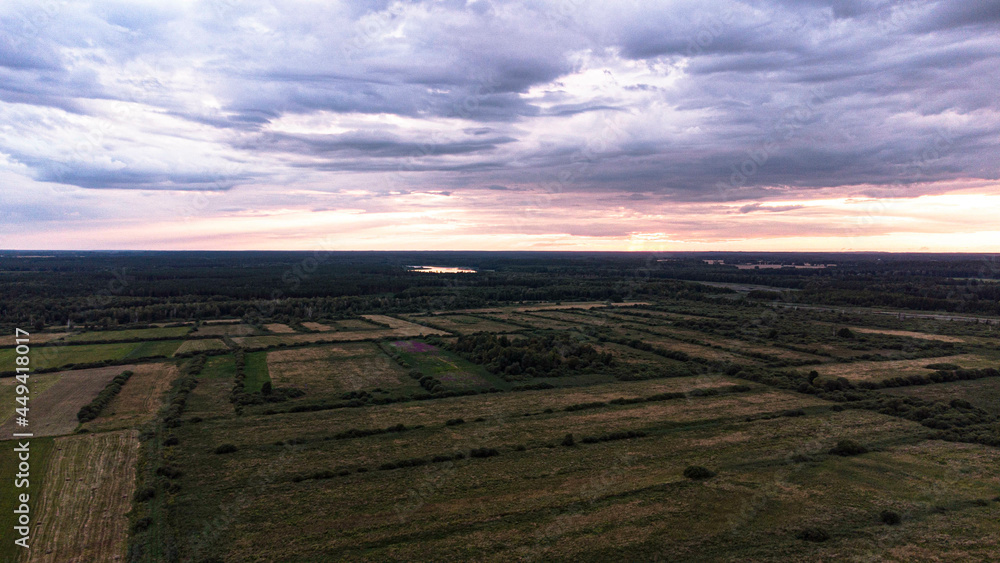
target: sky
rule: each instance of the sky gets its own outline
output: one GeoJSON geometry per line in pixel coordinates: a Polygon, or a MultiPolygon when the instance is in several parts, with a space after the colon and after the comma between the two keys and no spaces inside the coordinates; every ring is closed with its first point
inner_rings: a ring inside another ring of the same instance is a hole
{"type": "Polygon", "coordinates": [[[371,2],[218,0],[192,1],[13,0],[0,3],[0,249],[523,250],[1000,251],[1000,1],[757,0],[613,1],[576,0],[371,2]]]}

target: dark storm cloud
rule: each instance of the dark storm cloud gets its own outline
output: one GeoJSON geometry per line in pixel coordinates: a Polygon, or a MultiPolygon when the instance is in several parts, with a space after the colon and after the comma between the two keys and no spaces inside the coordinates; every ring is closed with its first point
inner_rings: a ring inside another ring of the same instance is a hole
{"type": "Polygon", "coordinates": [[[0,9],[4,24],[0,53],[0,108],[9,132],[0,134],[0,153],[31,169],[35,178],[92,188],[169,187],[210,190],[285,174],[290,183],[306,173],[421,173],[430,186],[537,186],[579,193],[610,191],[696,201],[803,194],[814,188],[883,185],[910,196],[938,182],[999,177],[1000,121],[996,69],[1000,60],[1000,2],[787,1],[783,0],[636,2],[623,3],[553,2],[274,3],[263,1],[144,6],[108,1],[65,5],[42,18],[30,2],[0,9]],[[39,123],[58,123],[66,135],[86,135],[88,126],[57,113],[24,120],[21,105],[105,120],[114,118],[137,133],[101,138],[83,164],[31,137],[39,123]],[[194,147],[180,159],[171,153],[194,137],[216,147],[210,159],[194,147]],[[256,170],[220,174],[217,163],[226,159],[257,163],[256,170]],[[143,116],[113,117],[108,104],[144,105],[143,116]],[[152,115],[184,122],[142,128],[152,115]],[[315,118],[314,122],[289,126],[286,119],[315,118]],[[24,21],[43,23],[24,32],[24,21]],[[149,163],[169,159],[166,169],[149,163]]]}

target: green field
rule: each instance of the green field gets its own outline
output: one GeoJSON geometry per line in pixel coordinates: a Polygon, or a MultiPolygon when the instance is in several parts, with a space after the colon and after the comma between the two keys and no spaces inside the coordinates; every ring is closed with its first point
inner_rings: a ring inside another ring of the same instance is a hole
{"type": "Polygon", "coordinates": [[[446,389],[454,390],[481,389],[493,387],[499,389],[507,389],[512,385],[501,378],[490,373],[483,368],[456,355],[439,348],[427,351],[417,351],[413,349],[412,344],[420,341],[396,341],[389,345],[390,349],[401,357],[404,363],[426,375],[432,376],[439,380],[446,389]]]}
{"type": "Polygon", "coordinates": [[[255,352],[246,354],[245,367],[245,371],[246,377],[244,382],[245,390],[250,393],[259,392],[264,383],[270,381],[267,362],[267,352],[255,352]]]}
{"type": "Polygon", "coordinates": [[[193,326],[181,327],[157,328],[107,331],[97,331],[85,332],[72,335],[62,339],[67,342],[112,341],[125,341],[163,338],[184,336],[190,332],[193,326]]]}
{"type": "Polygon", "coordinates": [[[13,528],[17,523],[13,511],[19,504],[17,500],[19,494],[26,492],[30,495],[31,527],[35,526],[39,518],[38,504],[42,489],[45,485],[44,478],[46,467],[54,445],[54,438],[31,438],[30,443],[30,453],[29,460],[30,466],[29,487],[15,490],[13,480],[19,461],[13,449],[19,446],[16,440],[0,442],[0,474],[10,478],[10,482],[4,484],[3,490],[4,494],[0,496],[0,525],[4,530],[4,539],[0,548],[0,560],[7,562],[27,561],[26,553],[24,549],[13,544],[15,538],[13,528]]]}
{"type": "MultiPolygon", "coordinates": [[[[64,366],[68,364],[84,364],[109,360],[114,361],[138,359],[154,356],[169,356],[180,346],[181,340],[159,341],[136,343],[119,343],[72,345],[56,345],[32,348],[30,355],[33,370],[64,366]]],[[[0,349],[0,365],[12,366],[15,355],[14,349],[0,349]]]]}

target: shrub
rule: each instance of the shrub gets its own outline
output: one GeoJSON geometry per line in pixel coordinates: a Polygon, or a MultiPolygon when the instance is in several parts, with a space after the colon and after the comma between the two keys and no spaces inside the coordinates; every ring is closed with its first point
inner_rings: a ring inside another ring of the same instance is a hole
{"type": "Polygon", "coordinates": [[[842,456],[851,456],[863,454],[868,452],[867,448],[852,440],[846,439],[838,441],[835,447],[830,450],[830,454],[842,456]]]}
{"type": "Polygon", "coordinates": [[[853,332],[849,329],[845,327],[837,331],[836,335],[841,338],[849,339],[853,339],[855,336],[853,332]]]}
{"type": "Polygon", "coordinates": [[[264,382],[261,388],[261,394],[264,395],[269,395],[272,393],[273,389],[272,384],[270,381],[265,381],[267,382],[264,382]]]}
{"type": "Polygon", "coordinates": [[[781,413],[781,416],[786,417],[792,417],[805,416],[806,412],[800,408],[798,409],[794,409],[786,410],[781,413]]]}
{"type": "Polygon", "coordinates": [[[933,363],[924,367],[927,369],[948,371],[952,371],[962,369],[959,365],[951,363],[933,363]]]}
{"type": "Polygon", "coordinates": [[[149,528],[152,523],[152,519],[149,517],[142,517],[135,521],[132,526],[132,532],[140,532],[145,530],[149,528]]]}
{"type": "Polygon", "coordinates": [[[487,448],[477,448],[470,450],[469,457],[480,458],[485,458],[499,455],[500,453],[497,449],[493,448],[487,448]]]}
{"type": "Polygon", "coordinates": [[[566,434],[561,443],[564,446],[573,446],[575,445],[575,441],[573,436],[571,433],[567,433],[569,434],[566,434]]]}
{"type": "Polygon", "coordinates": [[[138,490],[134,494],[134,498],[135,502],[144,502],[151,499],[155,497],[156,491],[153,487],[148,486],[138,490]]]}
{"type": "Polygon", "coordinates": [[[178,440],[177,436],[170,434],[165,440],[164,438],[163,445],[166,446],[170,446],[177,445],[179,442],[179,438],[178,440]]]}
{"type": "Polygon", "coordinates": [[[526,446],[522,444],[519,444],[514,447],[515,452],[516,451],[526,451],[526,446]]]}
{"type": "Polygon", "coordinates": [[[226,454],[235,452],[239,449],[235,445],[226,443],[228,444],[223,444],[214,449],[214,453],[219,454],[226,454]]]}
{"type": "Polygon", "coordinates": [[[464,419],[460,418],[456,418],[454,419],[450,419],[445,422],[446,426],[453,426],[457,425],[464,424],[464,419]]]}
{"type": "Polygon", "coordinates": [[[166,477],[169,479],[174,479],[179,477],[183,474],[180,469],[170,466],[162,466],[156,469],[156,474],[166,477]]]}
{"type": "Polygon", "coordinates": [[[796,535],[796,537],[801,540],[815,542],[822,542],[827,541],[830,537],[826,531],[820,528],[814,527],[801,530],[796,535]]]}
{"type": "Polygon", "coordinates": [[[686,478],[694,480],[702,480],[714,477],[716,473],[702,466],[688,466],[683,472],[683,474],[686,478]]]}
{"type": "Polygon", "coordinates": [[[882,522],[888,525],[899,525],[901,522],[901,516],[896,512],[888,510],[883,510],[880,514],[880,518],[882,522]]]}

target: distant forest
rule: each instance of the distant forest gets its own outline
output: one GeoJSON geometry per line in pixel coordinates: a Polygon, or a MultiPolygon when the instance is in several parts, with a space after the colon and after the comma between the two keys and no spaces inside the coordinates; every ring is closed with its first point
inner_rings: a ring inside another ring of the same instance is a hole
{"type": "Polygon", "coordinates": [[[963,254],[795,253],[628,253],[458,252],[25,252],[0,251],[0,309],[5,323],[32,326],[72,323],[76,325],[108,327],[129,324],[225,317],[302,319],[347,316],[363,313],[417,312],[535,301],[614,301],[645,298],[714,299],[733,292],[731,288],[694,282],[766,286],[742,293],[746,300],[894,308],[976,314],[1000,314],[1000,263],[996,255],[963,254]],[[420,265],[454,266],[477,270],[470,274],[428,274],[408,269],[420,265]],[[738,269],[735,264],[835,264],[826,268],[738,269]],[[705,260],[723,260],[725,264],[708,264],[705,260]]]}

